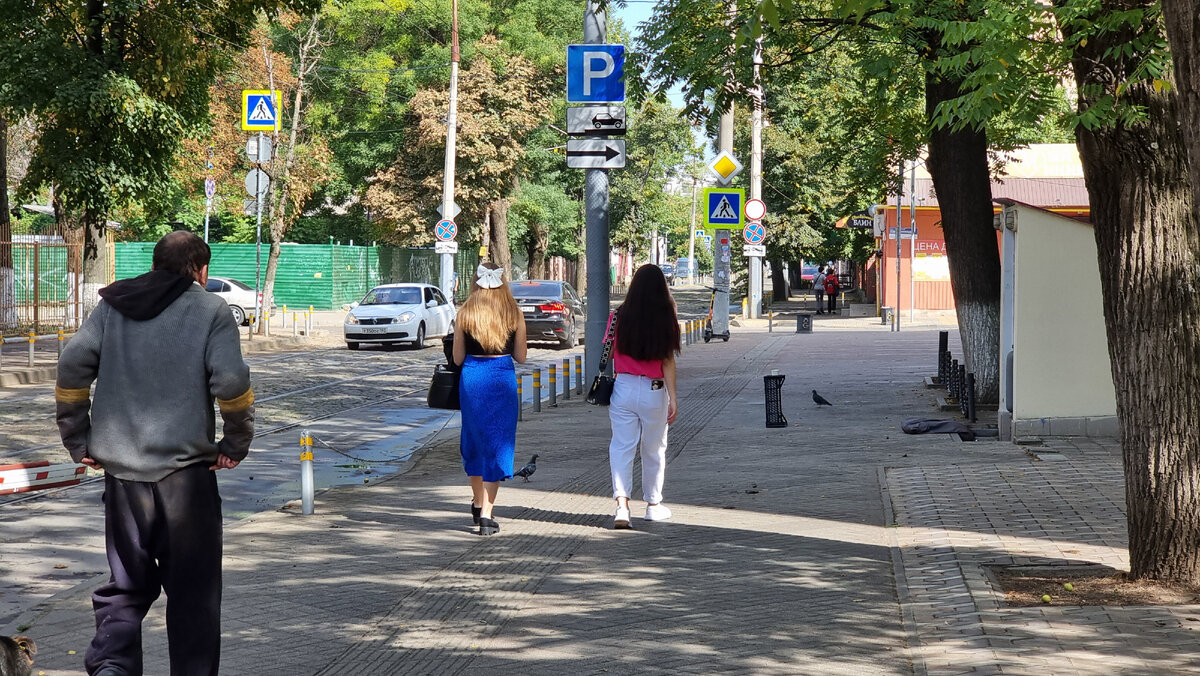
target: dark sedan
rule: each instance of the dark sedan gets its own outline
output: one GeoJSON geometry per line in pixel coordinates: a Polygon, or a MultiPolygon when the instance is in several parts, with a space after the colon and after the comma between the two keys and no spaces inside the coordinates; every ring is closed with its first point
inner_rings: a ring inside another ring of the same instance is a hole
{"type": "Polygon", "coordinates": [[[511,290],[525,318],[528,341],[554,341],[567,348],[576,346],[582,337],[584,328],[584,311],[583,302],[569,283],[550,280],[529,280],[509,283],[511,290]]]}

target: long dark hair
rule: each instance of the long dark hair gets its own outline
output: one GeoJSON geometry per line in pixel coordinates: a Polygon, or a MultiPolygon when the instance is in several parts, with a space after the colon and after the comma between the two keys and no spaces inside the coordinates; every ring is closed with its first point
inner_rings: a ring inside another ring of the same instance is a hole
{"type": "Polygon", "coordinates": [[[681,350],[680,335],[675,303],[669,289],[664,275],[658,265],[648,264],[640,267],[634,275],[623,303],[617,310],[617,349],[620,353],[638,360],[654,361],[666,359],[681,350]]]}

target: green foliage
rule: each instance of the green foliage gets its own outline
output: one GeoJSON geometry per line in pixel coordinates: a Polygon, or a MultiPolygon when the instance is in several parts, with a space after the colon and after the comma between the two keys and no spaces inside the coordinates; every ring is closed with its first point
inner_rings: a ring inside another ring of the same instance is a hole
{"type": "Polygon", "coordinates": [[[153,2],[149,0],[115,0],[87,3],[47,0],[43,2],[0,2],[0,49],[6,56],[0,63],[0,108],[35,115],[41,133],[21,190],[27,195],[52,182],[69,210],[83,212],[100,221],[115,208],[160,195],[170,189],[174,159],[184,136],[202,127],[208,120],[208,87],[225,66],[236,45],[247,37],[258,11],[273,12],[284,7],[307,9],[313,0],[229,0],[220,12],[185,2],[153,2]]]}
{"type": "Polygon", "coordinates": [[[531,183],[522,186],[518,198],[512,205],[508,213],[509,237],[513,247],[528,250],[532,240],[541,239],[546,243],[546,255],[577,259],[581,252],[577,240],[577,233],[581,223],[581,213],[580,204],[565,194],[560,187],[531,183]]]}

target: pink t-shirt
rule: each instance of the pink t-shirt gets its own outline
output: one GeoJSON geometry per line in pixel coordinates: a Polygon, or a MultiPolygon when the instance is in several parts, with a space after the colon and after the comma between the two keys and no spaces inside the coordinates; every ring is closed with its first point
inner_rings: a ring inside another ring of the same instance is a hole
{"type": "MultiPolygon", "coordinates": [[[[617,347],[616,335],[620,332],[618,327],[614,334],[612,353],[612,358],[615,373],[624,373],[632,375],[644,376],[653,379],[664,379],[663,360],[638,360],[621,353],[617,347]]],[[[615,315],[610,314],[608,326],[610,328],[615,315]]],[[[606,326],[606,334],[608,329],[606,326]]]]}

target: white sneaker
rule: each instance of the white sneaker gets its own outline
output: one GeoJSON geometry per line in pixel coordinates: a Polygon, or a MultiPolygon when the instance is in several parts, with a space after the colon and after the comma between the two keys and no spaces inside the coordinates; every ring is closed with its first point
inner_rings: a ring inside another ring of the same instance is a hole
{"type": "Polygon", "coordinates": [[[645,516],[645,520],[650,521],[658,521],[667,520],[672,517],[671,509],[660,503],[659,504],[647,505],[645,516]]]}
{"type": "Polygon", "coordinates": [[[631,517],[629,509],[624,507],[617,507],[614,522],[614,529],[630,529],[631,527],[630,523],[631,517]]]}

